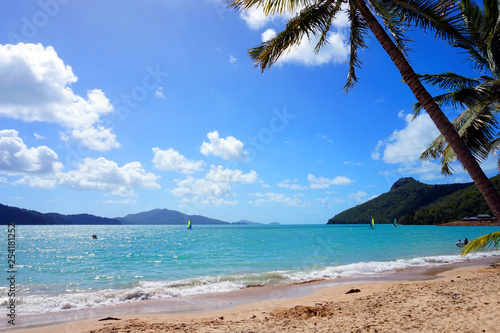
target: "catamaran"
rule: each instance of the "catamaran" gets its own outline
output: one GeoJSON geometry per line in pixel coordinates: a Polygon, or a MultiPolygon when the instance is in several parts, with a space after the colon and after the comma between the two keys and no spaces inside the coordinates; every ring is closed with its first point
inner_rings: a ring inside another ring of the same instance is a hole
{"type": "Polygon", "coordinates": [[[370,227],[370,229],[373,229],[374,227],[374,219],[372,216],[370,227]]]}
{"type": "Polygon", "coordinates": [[[187,228],[188,230],[192,230],[192,226],[190,218],[188,221],[188,225],[187,228]]]}

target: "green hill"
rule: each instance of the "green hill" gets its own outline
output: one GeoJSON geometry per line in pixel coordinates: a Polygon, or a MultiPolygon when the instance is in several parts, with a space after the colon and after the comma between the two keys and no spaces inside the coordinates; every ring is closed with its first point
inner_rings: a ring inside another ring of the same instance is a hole
{"type": "MultiPolygon", "coordinates": [[[[474,183],[441,185],[429,185],[419,182],[412,178],[401,178],[391,187],[390,191],[362,204],[349,209],[340,213],[329,220],[327,224],[350,224],[369,223],[372,217],[375,219],[376,223],[392,223],[395,218],[401,223],[408,224],[437,224],[450,221],[452,219],[459,219],[467,215],[475,215],[489,212],[489,210],[484,209],[484,205],[479,205],[476,201],[471,199],[472,195],[468,197],[453,197],[456,192],[470,187],[470,191],[477,190],[474,183]],[[438,211],[444,207],[431,209],[433,203],[439,199],[450,196],[442,205],[448,207],[445,211],[451,213],[456,205],[467,206],[469,210],[460,209],[468,214],[457,216],[457,214],[444,215],[438,211]]],[[[483,199],[480,195],[475,199],[483,199]]]]}
{"type": "MultiPolygon", "coordinates": [[[[473,185],[455,192],[447,196],[443,196],[430,204],[422,207],[414,211],[411,211],[401,218],[401,223],[408,224],[439,224],[459,220],[464,217],[475,216],[482,214],[486,214],[493,215],[486,202],[475,185],[473,185]]],[[[500,174],[490,179],[494,187],[499,191],[500,187],[500,174]]]]}

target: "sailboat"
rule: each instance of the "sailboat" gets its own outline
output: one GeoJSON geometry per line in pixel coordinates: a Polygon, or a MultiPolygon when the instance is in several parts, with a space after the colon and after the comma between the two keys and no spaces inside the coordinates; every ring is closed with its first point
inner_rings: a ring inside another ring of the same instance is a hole
{"type": "Polygon", "coordinates": [[[190,218],[188,221],[188,225],[187,228],[188,230],[192,230],[192,226],[190,218]]]}
{"type": "Polygon", "coordinates": [[[396,227],[397,227],[397,221],[395,218],[394,221],[393,226],[396,227]]]}
{"type": "Polygon", "coordinates": [[[370,227],[370,229],[374,229],[374,220],[372,216],[370,227]]]}

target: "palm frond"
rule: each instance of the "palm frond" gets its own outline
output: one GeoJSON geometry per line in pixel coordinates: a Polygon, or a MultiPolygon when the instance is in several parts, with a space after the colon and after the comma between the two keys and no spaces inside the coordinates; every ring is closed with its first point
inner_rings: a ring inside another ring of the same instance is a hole
{"type": "Polygon", "coordinates": [[[273,38],[250,50],[249,55],[254,61],[256,67],[260,67],[261,71],[269,68],[283,55],[299,45],[305,35],[309,40],[314,35],[320,35],[326,30],[328,30],[336,13],[340,10],[340,6],[332,6],[330,1],[325,1],[320,4],[314,4],[304,8],[294,17],[290,19],[286,25],[285,29],[273,38]]]}
{"type": "Polygon", "coordinates": [[[441,89],[450,90],[458,90],[466,88],[471,88],[476,86],[481,83],[479,79],[466,77],[452,72],[444,72],[439,74],[426,74],[418,75],[421,80],[425,83],[433,86],[437,86],[441,89]]]}
{"type": "Polygon", "coordinates": [[[385,28],[389,31],[396,46],[403,54],[406,58],[410,49],[407,44],[413,41],[406,37],[403,32],[409,30],[408,24],[405,20],[401,18],[400,14],[395,6],[391,2],[375,1],[371,1],[370,3],[378,17],[382,19],[385,28]]]}
{"type": "Polygon", "coordinates": [[[261,7],[263,11],[266,15],[281,14],[288,12],[293,12],[299,9],[308,6],[315,1],[309,0],[228,0],[228,7],[232,7],[238,10],[242,10],[243,9],[247,10],[253,7],[261,7]]]}
{"type": "Polygon", "coordinates": [[[350,56],[349,67],[348,74],[346,82],[344,86],[344,91],[347,92],[352,89],[353,89],[358,80],[356,73],[356,69],[361,67],[362,62],[359,58],[358,54],[358,50],[367,47],[363,37],[368,33],[368,28],[365,22],[362,18],[359,13],[355,8],[355,3],[349,3],[348,16],[351,23],[350,36],[349,34],[350,56]]]}
{"type": "Polygon", "coordinates": [[[459,11],[457,6],[452,4],[450,0],[440,0],[436,1],[418,0],[409,1],[401,0],[383,0],[391,3],[399,13],[400,17],[405,19],[408,24],[429,31],[434,31],[437,38],[441,38],[451,42],[456,41],[460,41],[466,45],[470,45],[471,41],[468,37],[459,11]]]}
{"type": "Polygon", "coordinates": [[[462,257],[473,251],[479,250],[492,249],[497,249],[500,241],[500,232],[495,232],[493,233],[487,234],[471,241],[465,246],[462,248],[461,255],[462,257]]]}

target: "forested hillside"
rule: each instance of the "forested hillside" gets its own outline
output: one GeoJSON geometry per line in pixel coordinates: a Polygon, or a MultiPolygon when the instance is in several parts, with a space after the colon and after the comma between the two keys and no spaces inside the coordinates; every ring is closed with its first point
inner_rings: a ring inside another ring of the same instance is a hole
{"type": "MultiPolygon", "coordinates": [[[[469,187],[476,188],[472,183],[441,185],[429,185],[419,182],[412,178],[401,178],[391,187],[390,191],[362,204],[349,209],[340,213],[329,220],[327,224],[350,224],[369,223],[372,217],[375,219],[376,223],[391,223],[396,219],[401,223],[411,224],[422,223],[426,220],[428,224],[434,224],[447,222],[451,219],[457,219],[457,214],[446,216],[433,210],[428,210],[432,217],[424,211],[420,212],[424,207],[428,207],[437,200],[444,197],[450,196],[445,205],[450,204],[449,212],[453,210],[453,203],[469,207],[468,215],[484,213],[488,213],[488,210],[471,198],[474,195],[470,194],[467,198],[463,196],[455,198],[451,194],[469,187]]],[[[466,212],[465,208],[460,211],[466,212]]]]}
{"type": "Polygon", "coordinates": [[[23,209],[22,208],[12,207],[0,204],[0,225],[5,225],[11,223],[22,225],[54,225],[77,224],[87,225],[108,224],[120,224],[120,221],[113,219],[86,214],[68,215],[53,213],[44,214],[36,211],[23,209]]]}
{"type": "MultiPolygon", "coordinates": [[[[463,217],[476,216],[480,214],[492,214],[486,202],[475,185],[473,185],[453,193],[450,195],[442,197],[428,205],[419,208],[413,211],[409,211],[406,215],[401,218],[401,223],[410,224],[439,224],[462,219],[463,217]]],[[[493,185],[498,191],[500,188],[500,175],[491,178],[493,185]]]]}

